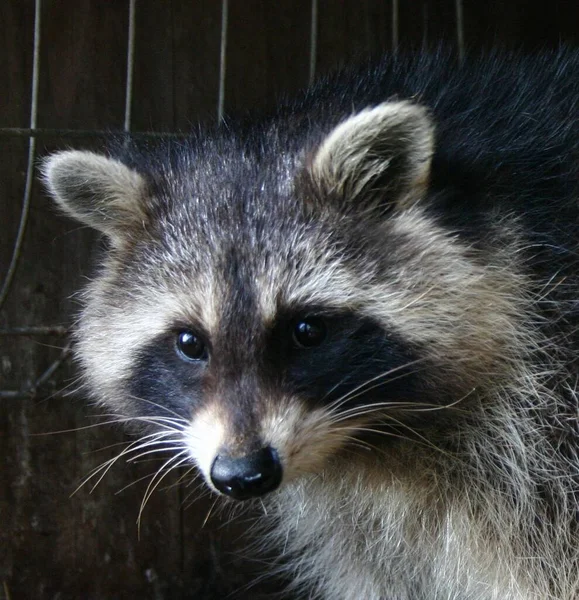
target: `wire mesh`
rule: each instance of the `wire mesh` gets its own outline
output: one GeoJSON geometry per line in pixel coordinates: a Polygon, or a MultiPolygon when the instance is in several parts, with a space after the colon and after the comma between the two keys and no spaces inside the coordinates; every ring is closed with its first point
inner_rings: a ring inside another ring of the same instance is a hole
{"type": "MultiPolygon", "coordinates": [[[[10,261],[0,289],[0,310],[10,293],[23,249],[23,242],[30,212],[31,192],[35,170],[36,142],[38,137],[85,138],[106,138],[112,135],[129,135],[136,138],[185,137],[185,133],[166,131],[132,132],[133,85],[135,62],[135,28],[137,13],[137,0],[127,0],[129,18],[126,36],[127,59],[126,63],[124,121],[122,131],[101,129],[59,128],[38,127],[37,121],[38,107],[38,89],[40,60],[42,0],[35,0],[34,9],[33,62],[31,81],[31,95],[29,127],[0,127],[0,138],[28,138],[28,156],[20,219],[10,261]]],[[[221,13],[218,90],[216,111],[218,122],[222,121],[224,116],[227,72],[228,33],[230,29],[228,0],[221,0],[221,13]]],[[[31,385],[21,390],[0,390],[0,399],[18,399],[29,398],[37,394],[66,360],[71,352],[68,343],[57,358],[31,385]]],[[[320,12],[318,0],[310,0],[310,18],[308,80],[311,85],[316,77],[318,52],[318,39],[320,12]]],[[[0,330],[0,336],[43,336],[48,335],[67,336],[66,328],[59,326],[38,325],[29,327],[10,327],[0,330]]],[[[391,11],[391,39],[392,51],[396,52],[399,45],[400,11],[399,0],[392,0],[391,11]]],[[[460,58],[464,55],[464,25],[462,0],[455,0],[456,34],[460,58]]]]}
{"type": "MultiPolygon", "coordinates": [[[[28,158],[24,194],[20,220],[12,254],[6,275],[0,293],[0,310],[4,304],[8,296],[22,250],[22,245],[30,211],[30,203],[33,178],[36,147],[36,137],[29,137],[28,158]]],[[[31,88],[30,129],[36,130],[38,105],[38,89],[40,54],[41,0],[35,0],[33,51],[33,64],[31,88]]]]}
{"type": "Polygon", "coordinates": [[[219,86],[218,95],[217,114],[218,122],[222,122],[224,116],[225,96],[226,63],[227,43],[228,17],[228,0],[222,0],[221,28],[220,37],[220,51],[219,74],[219,86]]]}

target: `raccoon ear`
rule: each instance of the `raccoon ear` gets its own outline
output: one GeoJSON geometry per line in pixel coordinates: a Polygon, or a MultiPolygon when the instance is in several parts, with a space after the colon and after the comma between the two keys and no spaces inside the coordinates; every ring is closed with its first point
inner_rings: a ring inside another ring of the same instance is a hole
{"type": "Polygon", "coordinates": [[[143,199],[145,195],[146,182],[142,176],[117,160],[87,151],[64,151],[49,156],[42,164],[42,178],[50,193],[65,212],[80,221],[106,234],[111,240],[119,242],[126,237],[129,230],[142,224],[146,218],[143,199]]]}
{"type": "Polygon", "coordinates": [[[357,113],[336,126],[322,142],[316,152],[311,165],[311,176],[323,194],[338,195],[343,201],[361,203],[366,207],[379,205],[383,209],[408,198],[421,196],[427,188],[434,145],[434,125],[426,109],[419,105],[406,101],[384,103],[357,113]]]}

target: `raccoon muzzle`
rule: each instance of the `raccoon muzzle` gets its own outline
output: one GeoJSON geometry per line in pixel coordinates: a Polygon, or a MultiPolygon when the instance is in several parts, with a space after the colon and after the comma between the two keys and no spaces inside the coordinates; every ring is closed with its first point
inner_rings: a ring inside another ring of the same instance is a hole
{"type": "Polygon", "coordinates": [[[232,458],[226,455],[218,455],[213,462],[210,475],[212,483],[218,491],[236,500],[244,500],[254,497],[258,497],[274,490],[280,485],[282,478],[282,466],[277,451],[270,447],[266,447],[241,457],[232,458]]]}

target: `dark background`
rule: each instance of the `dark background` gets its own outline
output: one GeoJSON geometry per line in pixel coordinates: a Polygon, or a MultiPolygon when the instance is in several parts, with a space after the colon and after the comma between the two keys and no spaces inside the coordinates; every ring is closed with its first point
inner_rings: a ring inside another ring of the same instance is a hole
{"type": "Polygon", "coordinates": [[[77,306],[73,297],[89,272],[93,234],[56,214],[35,178],[28,192],[26,179],[35,176],[38,158],[59,147],[98,148],[103,142],[102,131],[129,129],[134,132],[185,131],[196,122],[216,120],[221,105],[226,113],[273,104],[277,96],[302,87],[338,63],[370,54],[444,42],[458,53],[501,45],[526,50],[579,42],[579,5],[576,1],[496,0],[280,0],[135,0],[92,0],[0,0],[0,291],[0,386],[0,599],[137,598],[165,599],[254,598],[277,584],[264,582],[245,587],[268,566],[243,558],[242,519],[231,524],[208,497],[197,501],[193,488],[168,477],[144,509],[139,537],[136,521],[149,476],[161,463],[115,464],[92,494],[90,483],[70,497],[84,476],[120,449],[127,438],[118,427],[89,427],[100,421],[80,395],[65,396],[66,386],[74,386],[74,368],[69,363],[66,334],[77,306]],[[129,31],[133,32],[133,61],[128,61],[129,31]],[[14,277],[8,282],[9,265],[16,254],[14,277]],[[36,75],[36,93],[31,92],[34,71],[36,75]],[[31,122],[31,103],[37,116],[31,122]],[[35,69],[35,38],[38,49],[35,69]]]}

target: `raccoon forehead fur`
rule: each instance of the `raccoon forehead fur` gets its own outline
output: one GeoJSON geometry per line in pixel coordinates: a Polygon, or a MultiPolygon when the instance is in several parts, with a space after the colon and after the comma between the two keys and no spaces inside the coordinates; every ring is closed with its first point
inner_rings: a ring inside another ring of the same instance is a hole
{"type": "Polygon", "coordinates": [[[279,463],[281,486],[263,497],[268,506],[265,540],[282,546],[280,568],[293,572],[295,589],[327,600],[572,600],[579,595],[579,54],[567,50],[533,57],[494,57],[457,64],[443,54],[391,59],[361,70],[339,72],[270,114],[150,147],[135,143],[119,147],[110,156],[72,150],[51,156],[43,163],[45,184],[65,212],[101,231],[110,241],[102,266],[87,288],[76,336],[77,356],[89,388],[99,403],[154,428],[150,436],[162,435],[182,449],[174,458],[196,463],[211,489],[219,489],[214,465],[272,448],[279,463]],[[197,353],[191,361],[178,349],[183,331],[195,337],[197,353]],[[298,342],[298,326],[314,332],[314,347],[298,342]],[[168,433],[154,433],[161,422],[175,429],[168,433]]]}

